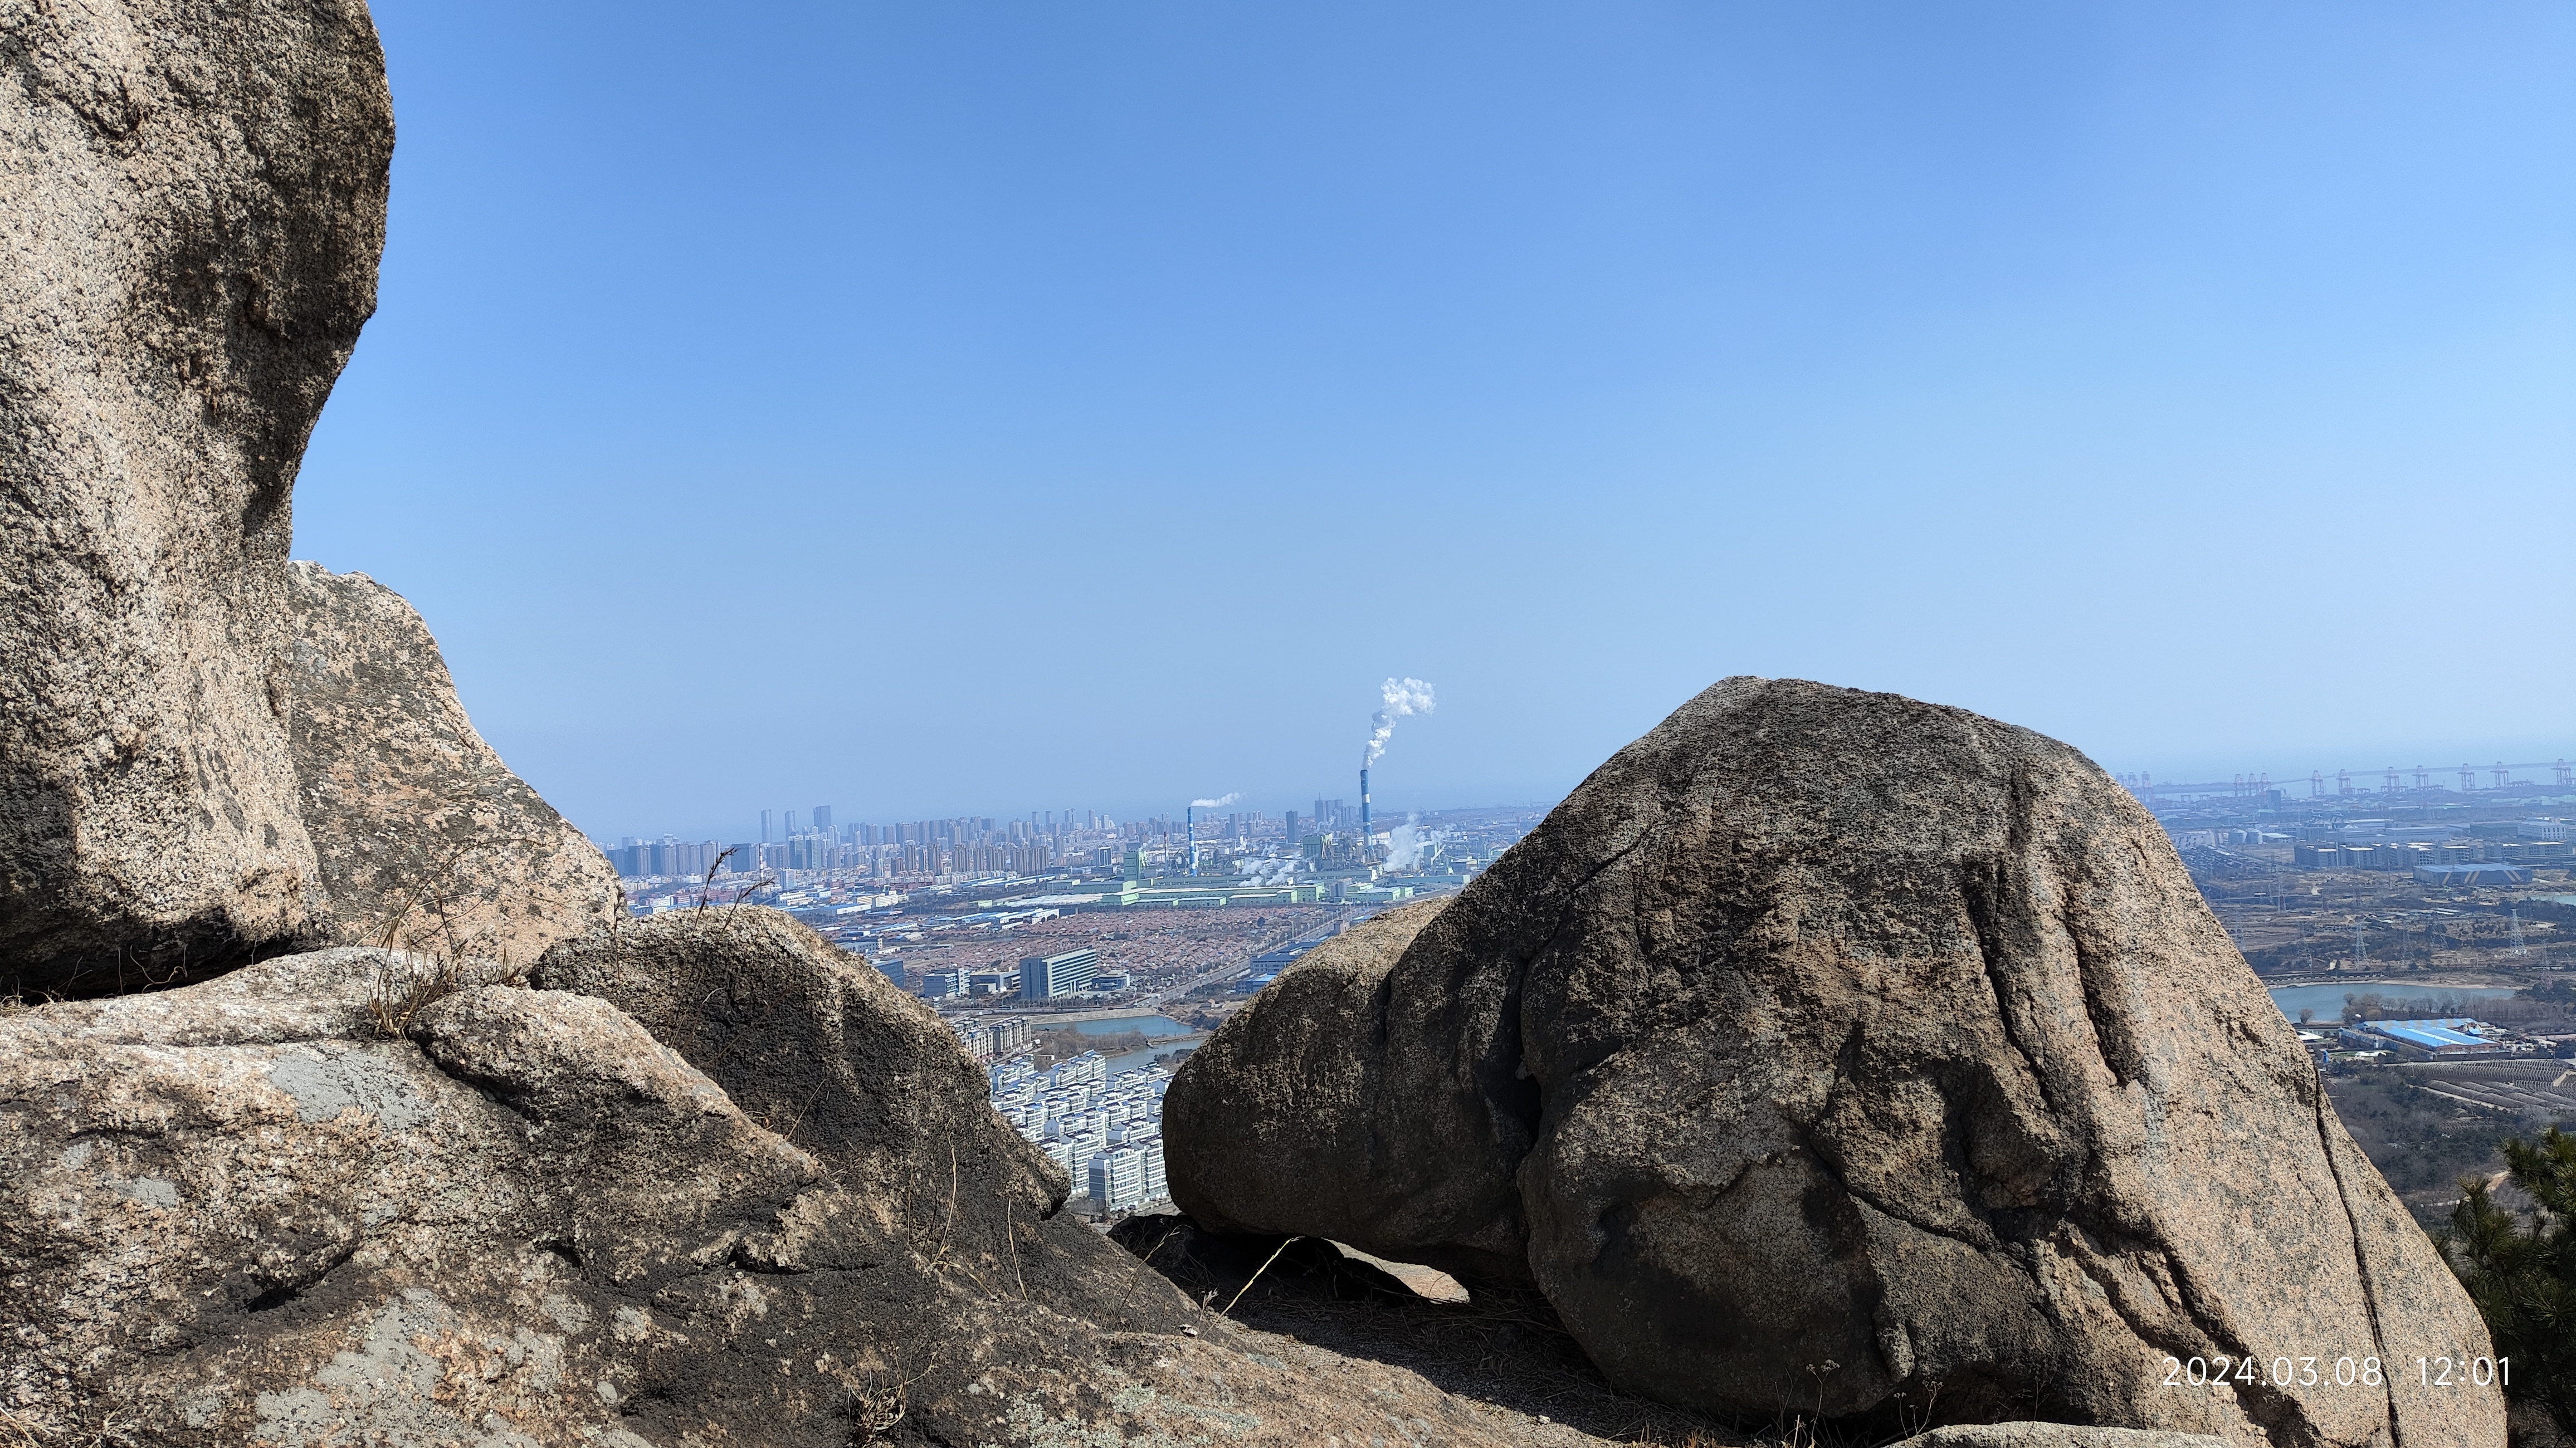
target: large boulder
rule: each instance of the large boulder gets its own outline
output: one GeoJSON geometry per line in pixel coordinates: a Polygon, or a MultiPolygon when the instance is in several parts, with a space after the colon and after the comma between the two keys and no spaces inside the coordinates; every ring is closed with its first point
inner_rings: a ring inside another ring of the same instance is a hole
{"type": "Polygon", "coordinates": [[[0,928],[0,990],[110,991],[236,962],[253,948],[316,937],[322,882],[296,803],[285,601],[291,488],[308,432],[374,304],[394,129],[379,43],[362,0],[106,0],[11,4],[0,27],[0,477],[0,928]]]}
{"type": "Polygon", "coordinates": [[[1285,1236],[1315,1231],[1373,1253],[1419,1262],[1470,1280],[1527,1281],[1526,1250],[1516,1222],[1506,1219],[1474,1233],[1455,1230],[1510,1187],[1502,1153],[1389,1156],[1382,1151],[1409,1139],[1401,1121],[1428,1087],[1406,1073],[1444,1058],[1440,1052],[1355,1048],[1350,1032],[1382,1029],[1389,969],[1450,902],[1444,898],[1407,905],[1362,922],[1307,953],[1236,1020],[1258,1019],[1258,1028],[1226,1025],[1194,1053],[1165,1099],[1167,1181],[1172,1195],[1203,1227],[1250,1236],[1285,1236]]]}
{"type": "Polygon", "coordinates": [[[1143,1265],[1058,1212],[1064,1181],[988,1108],[972,1065],[929,1013],[781,916],[739,909],[655,924],[600,954],[557,953],[547,970],[595,994],[480,982],[428,957],[349,947],[271,960],[180,990],[0,1012],[0,1426],[32,1441],[228,1445],[478,1444],[490,1448],[1133,1443],[1359,1444],[1379,1439],[1492,1448],[1517,1440],[1413,1374],[1255,1336],[1190,1302],[1143,1265]],[[597,968],[603,959],[700,970],[682,987],[629,987],[597,968]],[[772,1065],[802,1072],[747,1112],[703,1066],[742,1082],[772,1065]],[[681,1049],[662,1044],[609,996],[652,1004],[681,1049]],[[690,1028],[691,993],[707,1002],[708,1028],[690,1028]]]}
{"type": "Polygon", "coordinates": [[[716,1081],[748,1116],[831,1164],[837,1183],[871,1204],[890,1229],[936,1236],[930,1245],[988,1274],[1042,1272],[1088,1274],[1093,1286],[1125,1292],[1134,1282],[1125,1254],[1061,1209],[1071,1189],[1064,1172],[990,1110],[989,1081],[934,1012],[863,960],[846,955],[789,915],[766,908],[729,906],[665,913],[598,936],[556,945],[534,966],[532,985],[606,999],[716,1081]],[[1043,1263],[1014,1266],[996,1251],[1015,1234],[1036,1234],[1054,1249],[1043,1263]]]}
{"type": "Polygon", "coordinates": [[[287,574],[293,660],[291,742],[303,821],[310,836],[326,901],[328,931],[341,943],[409,946],[497,961],[530,963],[552,943],[605,929],[619,917],[618,877],[601,852],[505,766],[470,724],[434,638],[406,600],[363,574],[334,574],[310,562],[296,562],[287,574]]]}
{"type": "Polygon", "coordinates": [[[1770,1417],[1784,1401],[1888,1422],[1933,1404],[1952,1422],[2021,1418],[2198,1432],[2272,1444],[2502,1443],[2503,1407],[2494,1394],[2419,1386],[2416,1357],[2485,1353],[2487,1334],[2464,1294],[2329,1109],[2311,1061],[2201,900],[2155,820],[2095,766],[2062,743],[1954,709],[1801,682],[1729,679],[1608,762],[1447,909],[1387,920],[1379,949],[1292,968],[1180,1070],[1165,1106],[1174,1201],[1206,1224],[1331,1237],[1381,1256],[1536,1284],[1614,1384],[1694,1409],[1770,1417]],[[2169,1387],[2166,1362],[2219,1357],[2258,1366],[2221,1386],[2169,1387]]]}

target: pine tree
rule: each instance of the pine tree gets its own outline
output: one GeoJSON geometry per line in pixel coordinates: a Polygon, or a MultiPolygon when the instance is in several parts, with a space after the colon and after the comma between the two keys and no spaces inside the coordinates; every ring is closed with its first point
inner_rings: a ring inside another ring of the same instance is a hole
{"type": "Polygon", "coordinates": [[[2503,1142],[2511,1179],[2535,1200],[2535,1210],[2520,1215],[2495,1203],[2484,1180],[2469,1179],[2439,1245],[2487,1322],[2497,1356],[2511,1360],[2508,1397],[2540,1407],[2567,1435],[2576,1436],[2576,1139],[2551,1126],[2536,1144],[2516,1139],[2503,1142]]]}

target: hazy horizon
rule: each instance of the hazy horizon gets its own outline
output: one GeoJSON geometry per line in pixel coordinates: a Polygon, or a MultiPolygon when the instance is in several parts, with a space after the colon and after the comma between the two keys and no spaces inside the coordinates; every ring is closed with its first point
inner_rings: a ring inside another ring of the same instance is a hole
{"type": "Polygon", "coordinates": [[[1432,680],[1439,711],[1398,727],[1376,793],[1391,810],[1550,800],[1708,683],[1732,674],[1803,677],[1957,704],[2065,739],[2114,772],[2203,778],[2576,757],[2576,674],[2554,613],[2576,498],[2576,11],[2544,5],[1698,7],[1679,4],[1240,8],[782,6],[739,12],[378,2],[400,131],[380,306],[318,428],[297,489],[297,555],[375,576],[415,602],[442,644],[475,722],[512,766],[591,835],[737,834],[763,804],[875,821],[1063,807],[1145,815],[1234,789],[1268,812],[1354,794],[1380,678],[1432,680]]]}
{"type": "MultiPolygon", "coordinates": [[[[2114,775],[2148,774],[2161,785],[2203,784],[2266,773],[2294,801],[2308,797],[2310,772],[2323,772],[2326,792],[2335,792],[2337,769],[2350,770],[2357,793],[2376,794],[2391,764],[2410,777],[2418,764],[2433,774],[2435,785],[2456,789],[2458,768],[2465,762],[2475,771],[2478,788],[2487,788],[2493,764],[2576,763],[2576,749],[2561,745],[2544,748],[2534,745],[2519,752],[2498,745],[2464,760],[2459,751],[2390,755],[2384,750],[2367,766],[2353,758],[2292,764],[2212,756],[2196,761],[2177,755],[2171,765],[2094,759],[2114,775]]],[[[657,839],[665,834],[730,843],[758,838],[758,809],[795,810],[802,822],[816,803],[833,807],[835,828],[857,823],[881,824],[959,817],[1026,818],[1030,810],[1080,813],[1091,809],[1128,823],[1161,814],[1179,820],[1192,795],[1185,790],[1164,801],[1145,797],[1120,803],[1081,799],[1034,802],[982,801],[904,811],[868,808],[865,796],[810,791],[740,810],[740,819],[729,824],[719,809],[686,828],[666,822],[605,831],[574,820],[596,839],[633,835],[657,839]]],[[[1562,788],[1523,796],[1473,799],[1416,797],[1403,770],[1380,766],[1372,778],[1374,807],[1380,821],[1401,820],[1406,813],[1487,808],[1552,807],[1606,757],[1578,769],[1562,788]]],[[[1337,798],[1355,807],[1358,801],[1356,763],[1347,781],[1333,788],[1320,783],[1306,793],[1247,793],[1229,809],[1261,812],[1273,818],[1290,809],[1305,815],[1315,800],[1337,798]]],[[[2516,779],[2548,778],[2524,768],[2516,779]]],[[[1201,813],[1221,819],[1227,809],[1201,813]]]]}

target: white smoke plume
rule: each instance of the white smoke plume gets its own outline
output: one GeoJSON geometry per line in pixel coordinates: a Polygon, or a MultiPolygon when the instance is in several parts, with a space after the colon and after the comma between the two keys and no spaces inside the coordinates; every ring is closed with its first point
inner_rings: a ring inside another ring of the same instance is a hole
{"type": "Polygon", "coordinates": [[[1236,803],[1241,797],[1240,792],[1230,792],[1220,797],[1212,799],[1194,799],[1189,806],[1193,809],[1213,809],[1226,807],[1236,803]]]}
{"type": "Polygon", "coordinates": [[[1382,686],[1382,707],[1373,715],[1373,731],[1364,752],[1363,767],[1375,763],[1383,754],[1392,733],[1394,720],[1416,714],[1427,714],[1434,711],[1433,686],[1425,681],[1409,677],[1400,679],[1389,677],[1382,686]]]}
{"type": "Polygon", "coordinates": [[[1384,868],[1395,870],[1413,869],[1424,863],[1443,839],[1443,832],[1436,828],[1420,827],[1409,817],[1407,822],[1390,830],[1388,852],[1382,863],[1384,868]]]}
{"type": "Polygon", "coordinates": [[[1255,888],[1288,884],[1302,861],[1297,857],[1292,856],[1282,859],[1248,859],[1237,861],[1237,870],[1247,877],[1246,884],[1255,888]]]}

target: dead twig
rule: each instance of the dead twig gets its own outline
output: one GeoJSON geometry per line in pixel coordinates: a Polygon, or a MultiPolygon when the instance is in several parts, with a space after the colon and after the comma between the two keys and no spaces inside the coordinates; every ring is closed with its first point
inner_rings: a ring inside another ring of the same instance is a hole
{"type": "Polygon", "coordinates": [[[945,1217],[938,1236],[938,1249],[928,1265],[930,1270],[937,1271],[945,1265],[953,1240],[953,1230],[957,1206],[959,1175],[959,1166],[954,1135],[949,1136],[949,1154],[951,1158],[951,1185],[945,1217]]]}
{"type": "Polygon", "coordinates": [[[715,857],[706,872],[693,913],[703,913],[713,892],[715,878],[725,864],[738,850],[740,846],[728,846],[715,857]]]}
{"type": "Polygon", "coordinates": [[[1286,1247],[1302,1237],[1291,1237],[1282,1241],[1273,1252],[1238,1291],[1220,1316],[1229,1317],[1233,1309],[1270,1265],[1276,1261],[1286,1247]]]}
{"type": "Polygon", "coordinates": [[[1019,1244],[1016,1235],[1016,1227],[1011,1218],[1009,1194],[1005,1190],[997,1193],[1001,1204],[1004,1241],[1010,1256],[1016,1283],[1024,1303],[1028,1300],[1028,1293],[1021,1267],[1019,1244]]]}

